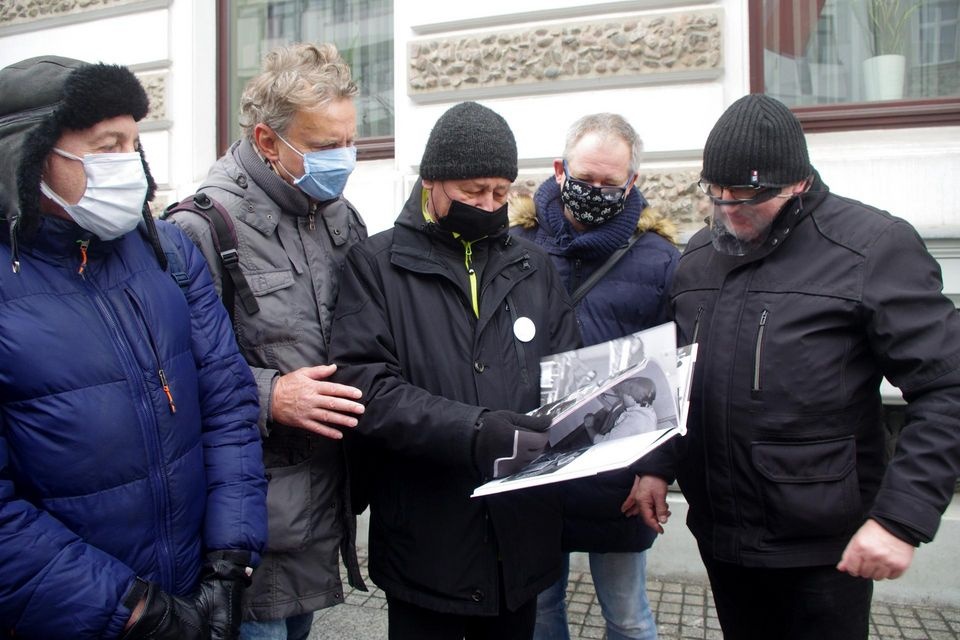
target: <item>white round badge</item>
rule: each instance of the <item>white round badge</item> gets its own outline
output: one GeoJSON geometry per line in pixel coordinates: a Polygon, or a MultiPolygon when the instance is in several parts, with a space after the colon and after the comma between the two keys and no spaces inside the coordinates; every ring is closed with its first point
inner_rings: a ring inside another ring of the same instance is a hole
{"type": "Polygon", "coordinates": [[[514,324],[513,328],[516,338],[522,342],[529,342],[536,336],[536,328],[533,321],[527,317],[518,317],[514,324]]]}

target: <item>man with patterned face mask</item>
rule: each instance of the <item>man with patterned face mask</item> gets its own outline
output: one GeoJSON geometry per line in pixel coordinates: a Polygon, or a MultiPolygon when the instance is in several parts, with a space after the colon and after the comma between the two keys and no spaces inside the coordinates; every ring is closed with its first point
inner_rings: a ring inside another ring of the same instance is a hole
{"type": "MultiPolygon", "coordinates": [[[[352,585],[362,587],[355,547],[356,524],[346,492],[343,431],[353,428],[363,410],[358,389],[329,381],[336,368],[327,351],[341,265],[349,248],[367,236],[363,220],[341,193],[356,162],[356,87],[349,68],[332,45],[299,44],[273,50],[266,56],[263,71],[248,83],[241,98],[240,119],[244,134],[212,168],[199,193],[221,204],[238,237],[236,257],[253,306],[238,295],[231,309],[239,344],[259,386],[261,406],[259,423],[270,486],[268,493],[269,539],[263,563],[247,593],[241,637],[245,640],[304,640],[309,635],[314,611],[344,602],[339,567],[341,557],[352,585]]],[[[169,218],[188,233],[207,258],[214,281],[226,301],[235,276],[222,264],[215,235],[205,216],[189,211],[177,211],[169,218]]]]}
{"type": "Polygon", "coordinates": [[[122,67],[44,55],[0,69],[0,263],[0,429],[0,638],[167,640],[233,640],[238,632],[241,597],[266,539],[265,481],[258,430],[256,388],[214,290],[202,255],[179,230],[154,220],[146,204],[155,188],[140,147],[137,122],[148,113],[147,95],[133,73],[122,67]]]}
{"type": "Polygon", "coordinates": [[[717,121],[704,146],[701,186],[716,204],[715,220],[690,239],[677,270],[671,294],[680,344],[699,343],[685,438],[644,458],[640,488],[627,513],[638,513],[658,532],[667,520],[666,482],[676,476],[689,504],[687,520],[706,566],[724,638],[867,639],[873,580],[898,578],[911,566],[915,547],[933,539],[960,472],[960,318],[952,302],[943,295],[940,268],[910,224],[882,210],[831,193],[811,164],[801,123],[786,105],[766,95],[748,95],[734,102],[717,121]],[[907,415],[892,456],[888,455],[880,391],[883,376],[902,390],[907,415]]]}
{"type": "MultiPolygon", "coordinates": [[[[672,224],[651,207],[636,186],[643,144],[635,129],[619,114],[597,113],[579,118],[568,130],[563,157],[554,161],[554,175],[541,184],[532,198],[514,198],[511,202],[511,232],[546,249],[566,288],[573,296],[586,345],[597,344],[661,324],[667,320],[669,284],[679,257],[672,224]]],[[[655,538],[638,518],[625,518],[619,509],[634,487],[635,475],[628,471],[565,483],[564,547],[569,551],[589,552],[591,571],[610,640],[655,640],[657,630],[645,589],[646,552],[655,538]]],[[[566,575],[539,596],[536,640],[567,640],[569,636],[565,607],[566,575]]]]}

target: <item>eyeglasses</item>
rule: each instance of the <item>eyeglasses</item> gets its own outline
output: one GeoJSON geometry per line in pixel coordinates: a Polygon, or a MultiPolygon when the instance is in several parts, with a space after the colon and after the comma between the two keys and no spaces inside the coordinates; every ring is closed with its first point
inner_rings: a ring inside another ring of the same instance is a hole
{"type": "Polygon", "coordinates": [[[698,183],[699,188],[716,204],[726,204],[731,205],[736,204],[753,205],[762,203],[772,199],[778,195],[781,188],[746,185],[729,186],[717,185],[701,179],[698,183]],[[726,199],[722,198],[725,190],[730,197],[726,199]]]}
{"type": "Polygon", "coordinates": [[[622,199],[628,188],[631,182],[635,176],[631,175],[627,180],[623,187],[607,186],[603,186],[597,187],[587,182],[570,177],[567,161],[563,159],[563,166],[566,179],[581,188],[584,193],[594,190],[598,191],[601,198],[605,201],[611,203],[616,203],[622,199]]]}

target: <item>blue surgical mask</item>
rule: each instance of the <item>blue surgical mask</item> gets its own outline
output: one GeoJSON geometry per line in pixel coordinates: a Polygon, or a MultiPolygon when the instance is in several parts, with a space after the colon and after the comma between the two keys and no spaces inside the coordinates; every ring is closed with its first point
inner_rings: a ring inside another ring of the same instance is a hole
{"type": "Polygon", "coordinates": [[[303,158],[304,174],[299,177],[294,177],[278,160],[277,164],[294,180],[294,184],[310,197],[320,201],[326,201],[338,198],[342,193],[348,178],[356,166],[356,146],[343,147],[303,153],[297,149],[282,137],[277,134],[281,141],[303,158]]]}

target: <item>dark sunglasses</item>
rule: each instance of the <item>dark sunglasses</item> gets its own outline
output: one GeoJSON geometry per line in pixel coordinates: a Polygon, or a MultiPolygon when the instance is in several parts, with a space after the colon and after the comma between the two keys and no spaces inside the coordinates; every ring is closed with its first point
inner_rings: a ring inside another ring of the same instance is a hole
{"type": "Polygon", "coordinates": [[[697,183],[699,187],[715,204],[728,205],[740,204],[745,205],[754,205],[773,199],[780,192],[780,188],[746,185],[729,186],[717,185],[701,179],[697,183]],[[724,190],[730,197],[723,199],[724,190]]]}

